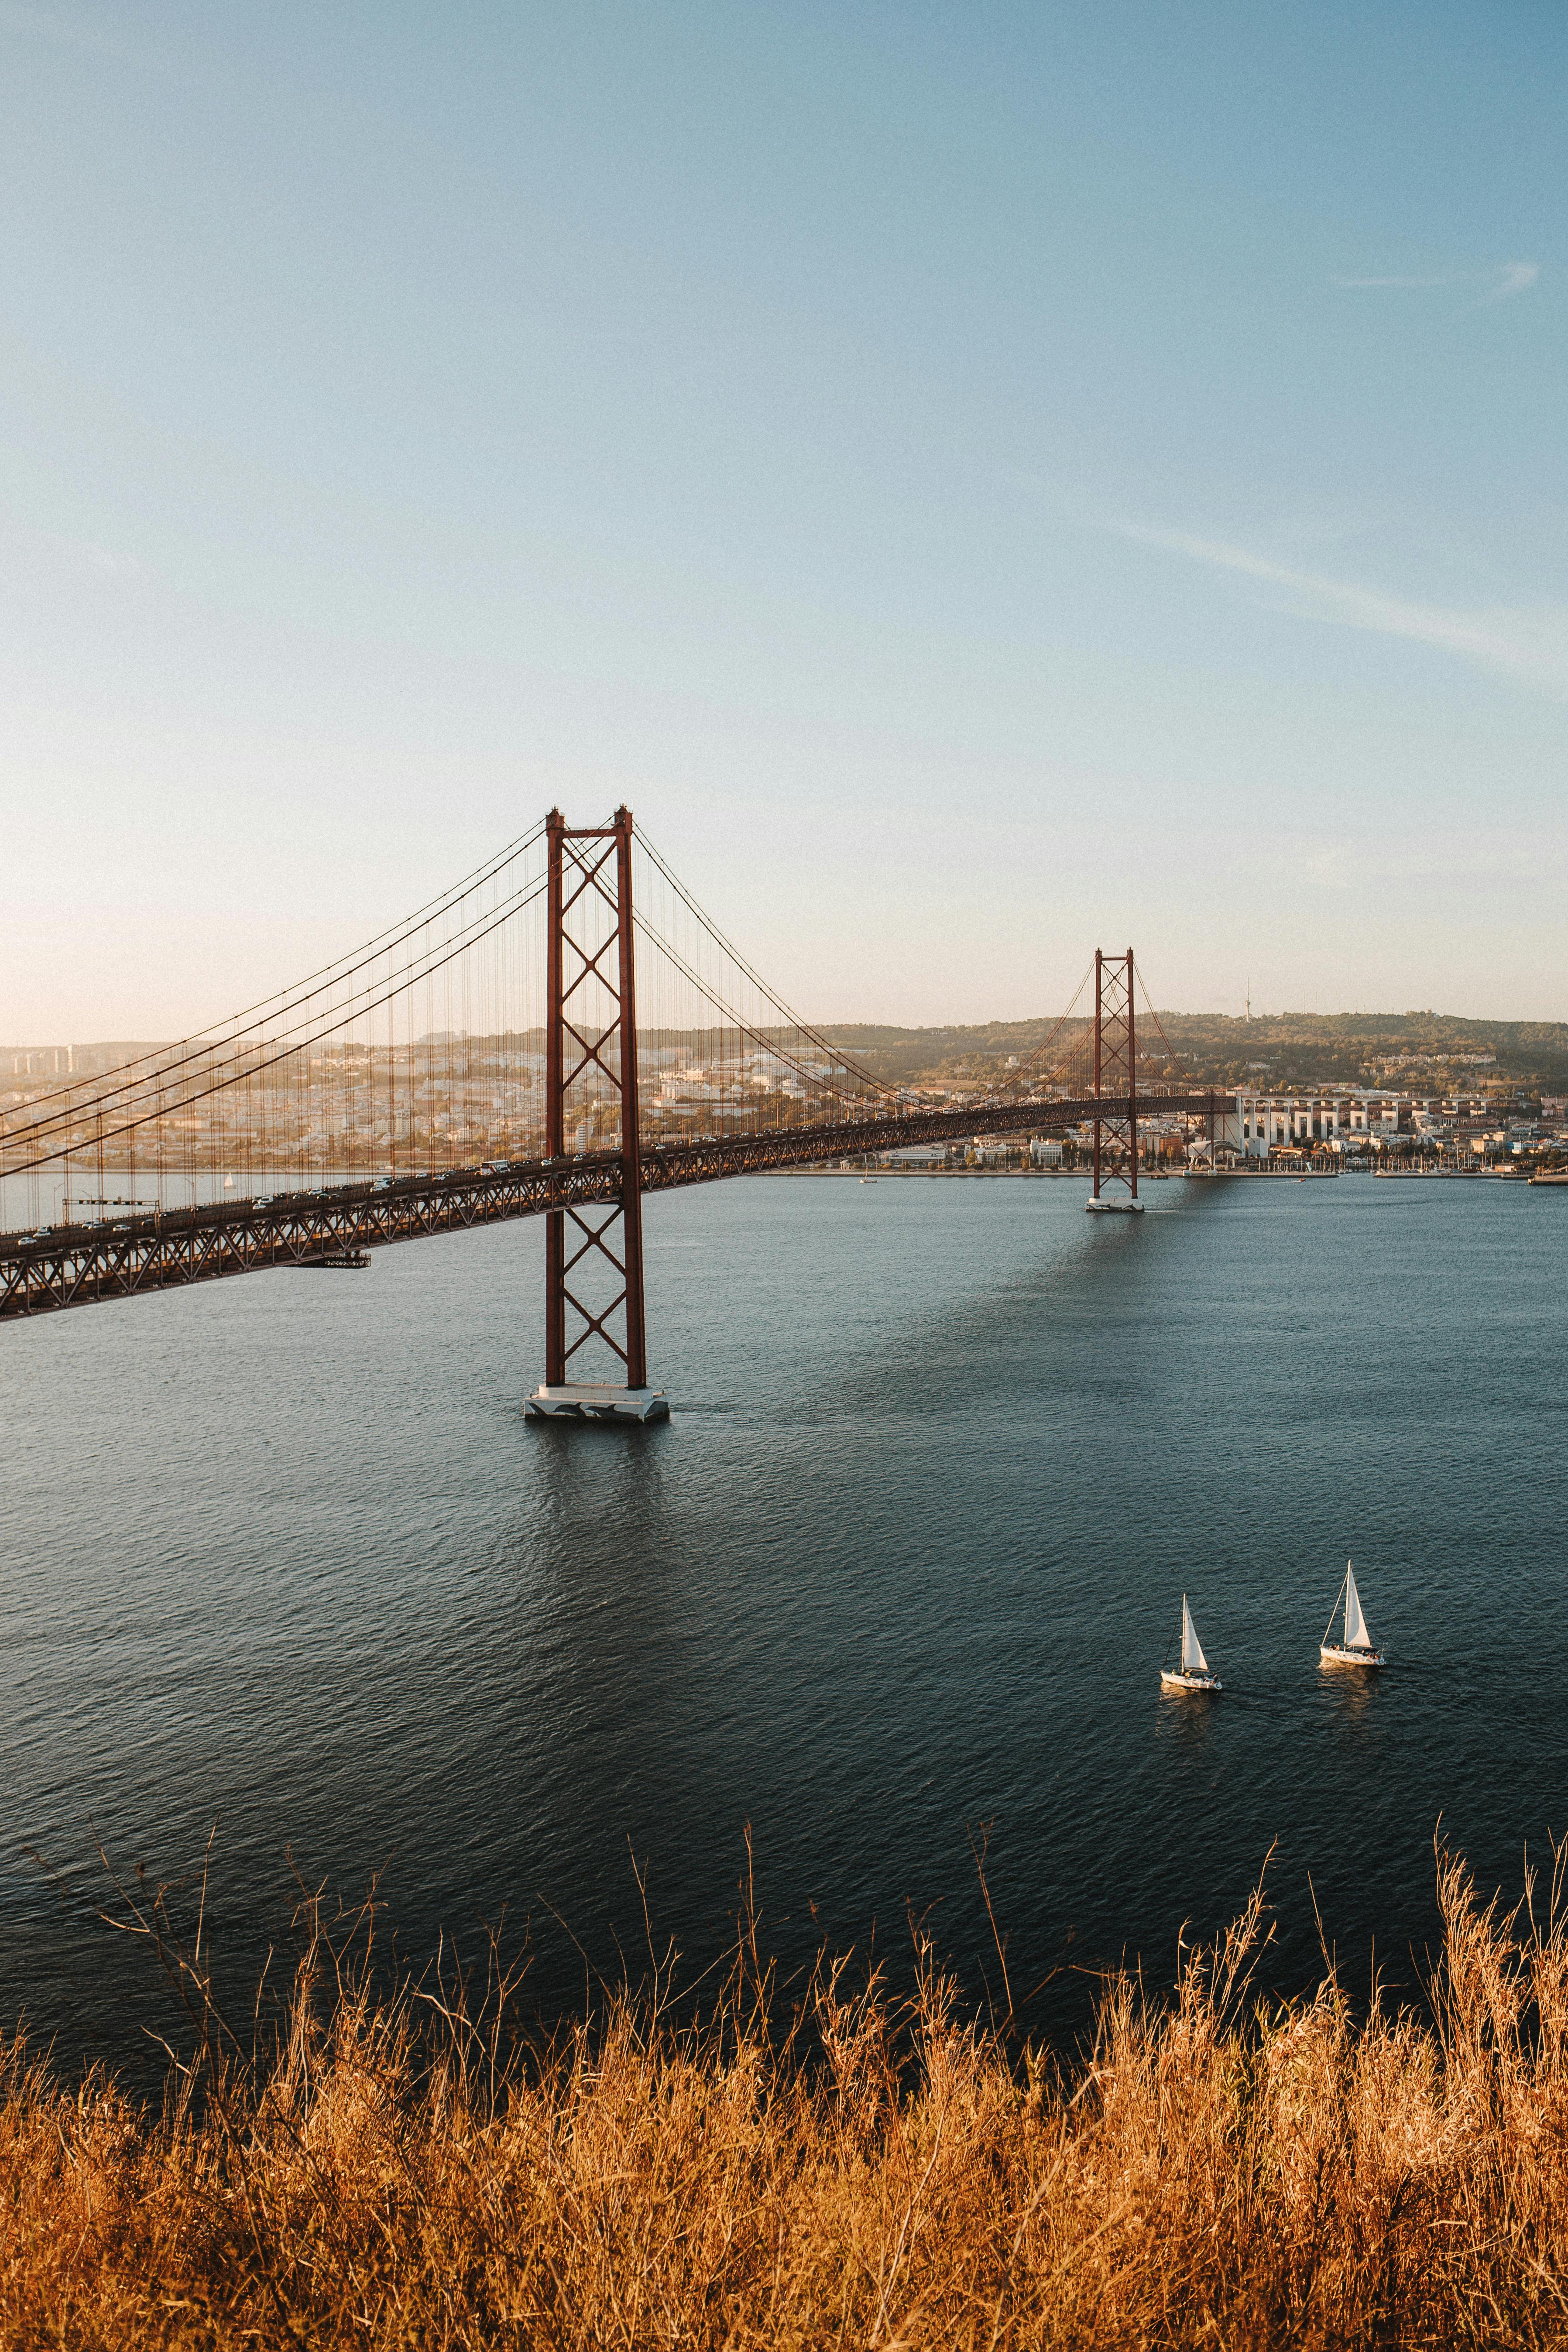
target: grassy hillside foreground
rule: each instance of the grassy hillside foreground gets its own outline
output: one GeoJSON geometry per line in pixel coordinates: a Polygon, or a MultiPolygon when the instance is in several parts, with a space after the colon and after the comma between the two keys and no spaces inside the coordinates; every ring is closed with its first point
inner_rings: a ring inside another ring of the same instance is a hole
{"type": "Polygon", "coordinates": [[[1107,1986],[1095,2046],[1061,2076],[1002,2030],[966,2023],[928,1955],[907,2003],[828,1963],[788,2021],[769,2017],[770,1980],[742,1933],[730,1982],[702,2026],[676,2021],[663,1979],[540,2049],[506,2043],[506,1986],[492,1976],[471,2007],[412,1989],[380,2000],[317,1933],[301,1965],[280,2040],[265,2068],[238,2063],[205,1996],[203,1955],[170,1950],[154,1910],[130,1917],[159,1945],[186,2008],[194,2061],[176,2073],[163,2113],[143,2112],[102,2077],[66,2089],[11,2046],[0,2091],[0,2340],[8,2346],[868,2347],[1495,2345],[1568,2342],[1568,1940],[1556,1910],[1480,1911],[1459,1865],[1439,1865],[1446,1936],[1428,2024],[1375,2011],[1358,2024],[1331,1978],[1310,2003],[1265,2009],[1247,1990],[1263,1915],[1258,1903],[1217,1951],[1190,1957],[1166,2002],[1125,1979],[1107,1986]]]}

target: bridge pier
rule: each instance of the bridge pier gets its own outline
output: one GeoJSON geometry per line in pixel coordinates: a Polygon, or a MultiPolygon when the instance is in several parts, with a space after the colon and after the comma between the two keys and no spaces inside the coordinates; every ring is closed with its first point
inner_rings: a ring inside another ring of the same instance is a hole
{"type": "Polygon", "coordinates": [[[578,1421],[648,1423],[668,1418],[668,1402],[666,1393],[643,1385],[637,1387],[587,1383],[543,1384],[527,1399],[525,1410],[530,1418],[578,1421]]]}

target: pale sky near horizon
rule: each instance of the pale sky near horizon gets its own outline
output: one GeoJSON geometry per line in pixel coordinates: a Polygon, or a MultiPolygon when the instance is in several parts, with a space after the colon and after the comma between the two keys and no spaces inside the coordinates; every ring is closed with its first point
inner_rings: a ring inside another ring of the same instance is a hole
{"type": "Polygon", "coordinates": [[[676,870],[782,992],[813,1018],[966,1022],[1058,1010],[1093,949],[1133,944],[1161,1004],[1217,1010],[1372,1007],[1568,1018],[1568,620],[1563,225],[1568,219],[1568,16],[1558,0],[1285,5],[509,6],[0,0],[0,1042],[177,1034],[221,1015],[384,926],[560,803],[585,822],[627,799],[676,870]]]}

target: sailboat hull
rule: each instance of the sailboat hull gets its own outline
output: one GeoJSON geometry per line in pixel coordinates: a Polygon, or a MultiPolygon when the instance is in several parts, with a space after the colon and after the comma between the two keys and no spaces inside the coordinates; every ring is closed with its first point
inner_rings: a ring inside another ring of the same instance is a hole
{"type": "Polygon", "coordinates": [[[1321,1664],[1325,1665],[1360,1667],[1381,1667],[1385,1662],[1384,1654],[1368,1648],[1354,1648],[1323,1643],[1320,1650],[1321,1664]]]}
{"type": "Polygon", "coordinates": [[[1187,1692],[1217,1692],[1224,1686],[1218,1677],[1208,1675],[1184,1672],[1178,1670],[1162,1669],[1161,1679],[1163,1687],[1187,1692]]]}

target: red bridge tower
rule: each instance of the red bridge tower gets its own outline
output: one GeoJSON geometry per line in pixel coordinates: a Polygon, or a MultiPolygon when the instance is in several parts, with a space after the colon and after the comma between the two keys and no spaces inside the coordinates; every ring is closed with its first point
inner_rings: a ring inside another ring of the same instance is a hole
{"type": "Polygon", "coordinates": [[[646,1422],[668,1417],[668,1398],[647,1385],[632,869],[633,814],[623,804],[609,828],[569,829],[557,808],[547,818],[548,875],[545,1146],[548,1163],[592,1150],[613,1126],[619,1154],[619,1198],[612,1206],[552,1209],[546,1213],[545,1378],[526,1405],[532,1417],[646,1422]],[[595,1338],[619,1360],[623,1382],[569,1381],[573,1359],[595,1338]]]}
{"type": "Polygon", "coordinates": [[[1142,1213],[1138,1195],[1139,1150],[1133,951],[1130,946],[1122,959],[1096,951],[1093,1053],[1093,1093],[1097,1106],[1103,1096],[1117,1098],[1116,1115],[1094,1116],[1092,1193],[1087,1206],[1090,1211],[1142,1213]]]}

